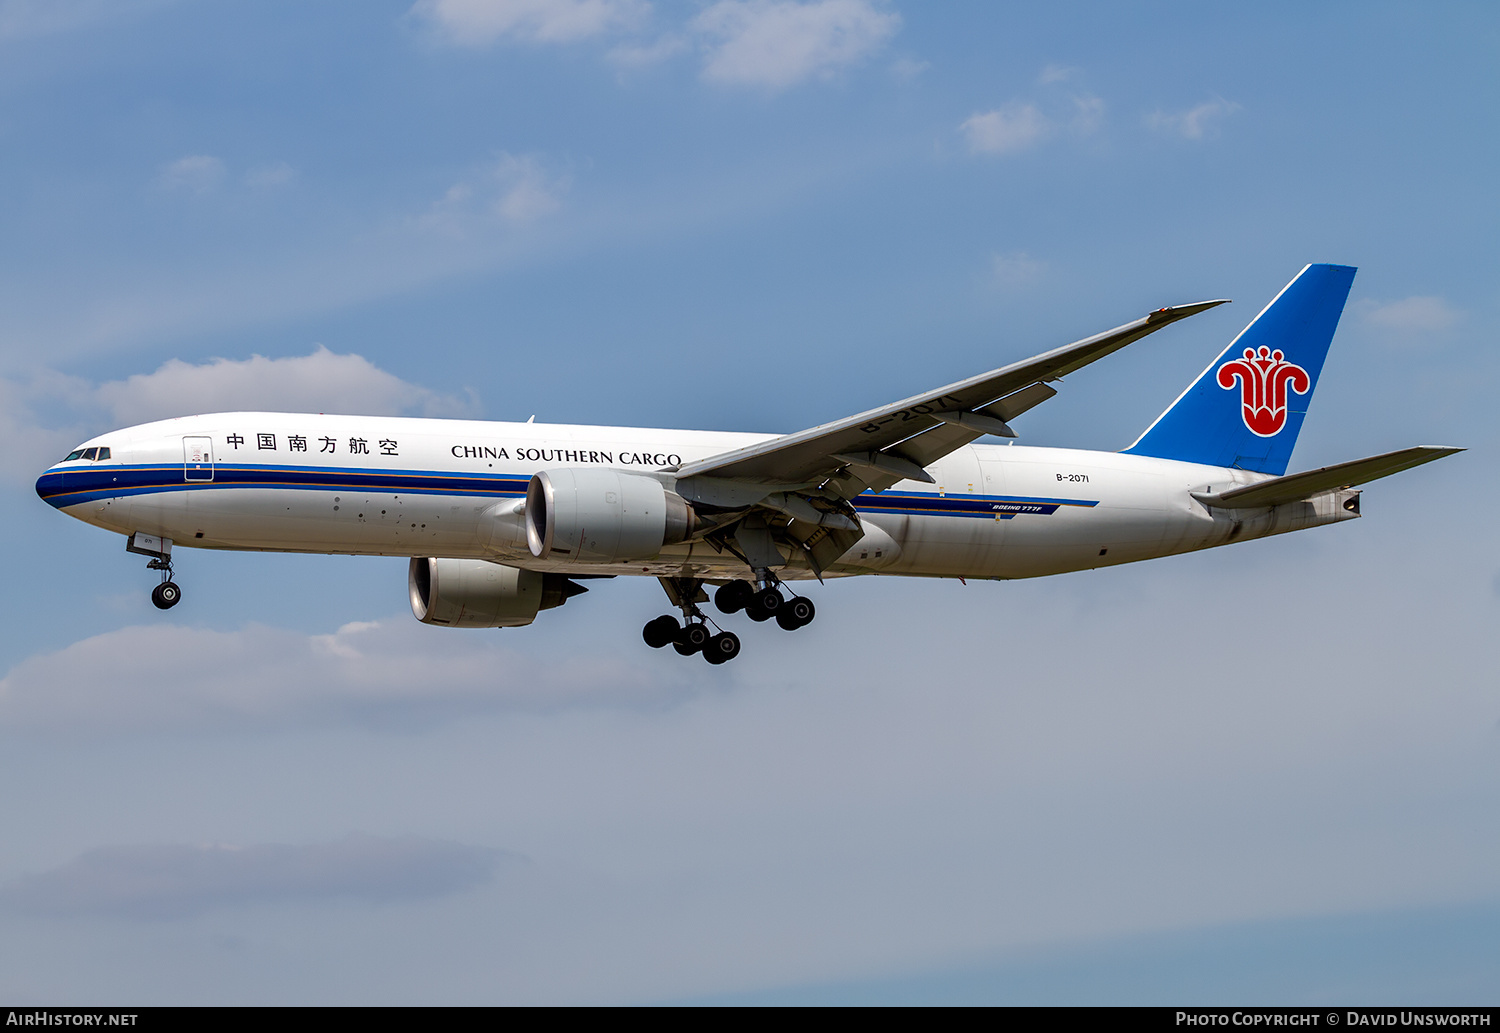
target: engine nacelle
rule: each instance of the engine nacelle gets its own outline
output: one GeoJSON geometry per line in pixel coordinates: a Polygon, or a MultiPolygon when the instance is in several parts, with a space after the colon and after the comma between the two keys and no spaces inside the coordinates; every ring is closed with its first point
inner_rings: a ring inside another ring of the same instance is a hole
{"type": "Polygon", "coordinates": [[[576,563],[655,559],[664,547],[688,539],[696,524],[696,515],[689,504],[654,478],[607,468],[565,468],[537,472],[529,482],[525,511],[527,540],[531,553],[537,558],[576,563]]]}
{"type": "Polygon", "coordinates": [[[409,566],[409,587],[411,608],[417,619],[425,624],[469,628],[516,627],[530,625],[540,610],[561,606],[568,598],[588,590],[559,574],[544,574],[482,560],[420,557],[411,559],[409,566]]]}

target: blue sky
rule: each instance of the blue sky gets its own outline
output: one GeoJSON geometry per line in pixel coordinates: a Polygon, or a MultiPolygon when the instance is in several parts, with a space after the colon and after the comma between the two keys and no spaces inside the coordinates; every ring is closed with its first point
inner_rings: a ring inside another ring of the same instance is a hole
{"type": "Polygon", "coordinates": [[[1500,720],[1492,648],[1500,606],[1496,473],[1496,16],[1491,5],[918,5],[866,0],[671,3],[640,0],[457,0],[319,5],[0,0],[0,502],[15,544],[0,652],[0,997],[13,1001],[308,1003],[717,1000],[1490,1002],[1498,995],[1500,720]],[[788,432],[1043,351],[1174,302],[1236,299],[1070,377],[1060,396],[1018,421],[1024,444],[1123,448],[1306,261],[1357,264],[1361,269],[1292,466],[1310,467],[1419,443],[1468,445],[1468,453],[1370,487],[1363,521],[1190,557],[1028,583],[841,582],[818,590],[819,622],[795,636],[754,635],[736,663],[714,670],[644,649],[638,627],[665,607],[655,582],[606,583],[519,631],[455,633],[421,627],[406,613],[404,564],[394,559],[183,554],[184,603],[167,615],[149,606],[149,575],[113,536],[52,513],[31,491],[36,474],[88,434],[161,416],[246,407],[788,432]]]}

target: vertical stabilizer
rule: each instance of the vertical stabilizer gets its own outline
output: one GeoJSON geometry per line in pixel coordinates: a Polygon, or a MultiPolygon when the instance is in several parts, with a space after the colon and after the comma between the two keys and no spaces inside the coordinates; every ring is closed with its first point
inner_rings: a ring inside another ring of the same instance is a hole
{"type": "Polygon", "coordinates": [[[1285,473],[1356,271],[1354,267],[1314,263],[1305,267],[1125,453],[1250,470],[1279,476],[1285,473]]]}

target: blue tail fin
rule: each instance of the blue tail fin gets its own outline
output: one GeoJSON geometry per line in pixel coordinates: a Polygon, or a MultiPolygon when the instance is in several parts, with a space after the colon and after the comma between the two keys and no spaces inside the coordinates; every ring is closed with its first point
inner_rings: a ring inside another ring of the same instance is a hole
{"type": "Polygon", "coordinates": [[[1354,267],[1323,264],[1307,265],[1125,453],[1250,470],[1279,476],[1285,473],[1356,271],[1354,267]]]}

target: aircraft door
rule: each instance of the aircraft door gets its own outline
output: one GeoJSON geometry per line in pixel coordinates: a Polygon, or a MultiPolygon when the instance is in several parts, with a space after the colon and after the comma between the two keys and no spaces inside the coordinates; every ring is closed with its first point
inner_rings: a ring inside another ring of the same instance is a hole
{"type": "MultiPolygon", "coordinates": [[[[985,547],[983,562],[985,569],[993,575],[999,575],[1005,568],[1005,545],[1010,529],[1010,520],[997,509],[990,520],[980,522],[985,528],[985,547]]],[[[983,485],[980,490],[991,500],[1007,497],[1009,487],[1006,466],[1001,457],[1005,448],[991,448],[979,459],[983,485]]]]}
{"type": "Polygon", "coordinates": [[[187,436],[183,438],[184,458],[184,480],[190,482],[207,482],[214,480],[214,463],[212,449],[212,439],[207,436],[187,436]]]}
{"type": "Polygon", "coordinates": [[[1004,465],[998,457],[985,456],[980,462],[983,480],[983,493],[989,496],[1005,496],[1006,482],[1004,465]]]}

